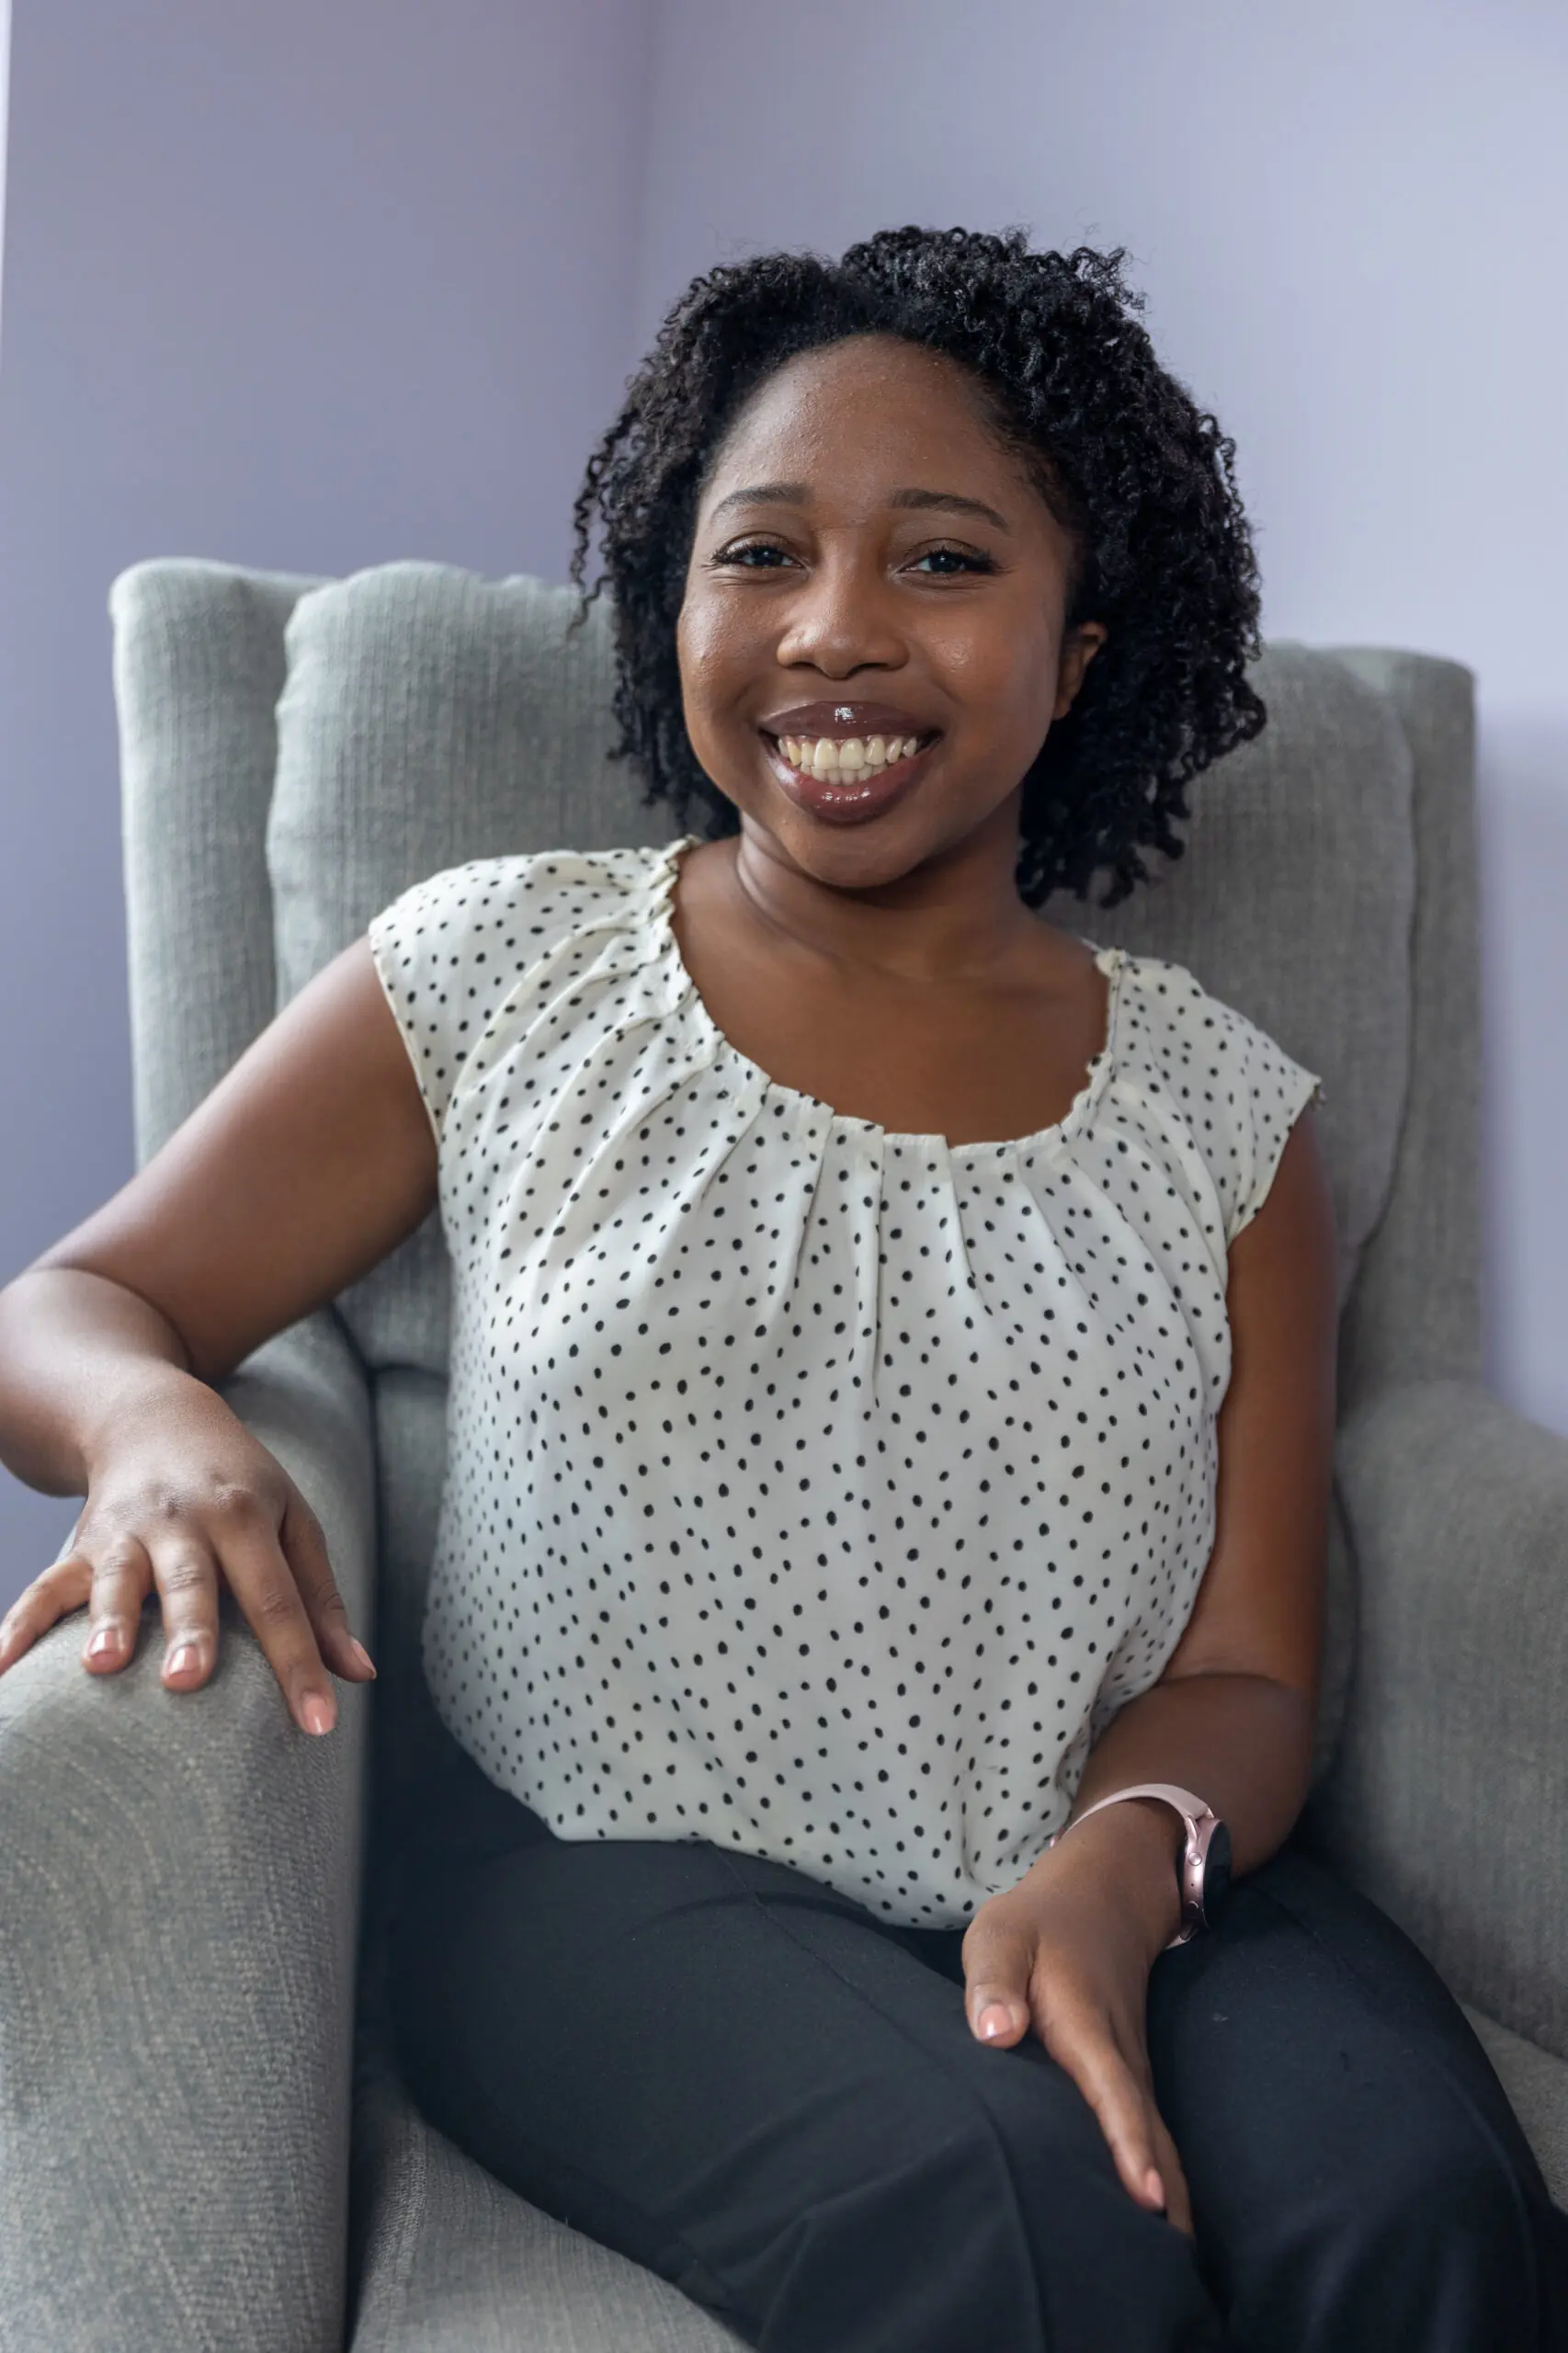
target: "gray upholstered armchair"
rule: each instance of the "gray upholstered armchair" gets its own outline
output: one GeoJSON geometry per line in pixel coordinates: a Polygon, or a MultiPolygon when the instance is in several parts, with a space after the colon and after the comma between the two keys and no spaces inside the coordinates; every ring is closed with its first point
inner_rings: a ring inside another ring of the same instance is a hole
{"type": "MultiPolygon", "coordinates": [[[[449,1286],[437,1215],[360,1284],[254,1354],[224,1392],[315,1506],[380,1681],[341,1689],[338,1730],[322,1742],[298,1733],[265,1658],[229,1599],[217,1672],[197,1695],[165,1692],[155,1606],[135,1664],[106,1681],[82,1671],[79,1617],[59,1626],[0,1680],[0,2339],[6,2352],[291,2353],[694,2353],[736,2341],[669,2286],[526,2206],[425,2124],[398,2082],[386,2031],[381,1927],[390,1854],[450,1745],[422,1687],[416,1636],[442,1483],[449,1286]]],[[[1342,1402],[1329,1652],[1310,1834],[1417,1938],[1474,2015],[1561,2202],[1568,2196],[1568,1444],[1504,1411],[1477,1378],[1477,1018],[1471,676],[1457,665],[1398,652],[1273,644],[1257,668],[1271,725],[1197,787],[1190,857],[1119,911],[1055,904],[1056,920],[1182,961],[1321,1074],[1342,1243],[1342,1402]]],[[[175,560],[137,565],[114,584],[139,1157],[150,1156],[299,987],[414,879],[476,856],[665,838],[671,828],[609,760],[605,615],[570,636],[563,592],[404,563],[330,583],[175,560]]]]}

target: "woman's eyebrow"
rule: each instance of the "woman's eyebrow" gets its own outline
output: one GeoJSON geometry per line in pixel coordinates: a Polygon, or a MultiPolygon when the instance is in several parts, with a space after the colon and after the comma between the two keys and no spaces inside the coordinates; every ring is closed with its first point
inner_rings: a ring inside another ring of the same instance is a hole
{"type": "Polygon", "coordinates": [[[914,509],[943,509],[983,518],[1002,531],[1008,532],[1010,528],[1002,515],[984,502],[955,493],[915,488],[907,488],[893,492],[888,504],[896,508],[914,509]]]}
{"type": "Polygon", "coordinates": [[[740,505],[761,503],[804,505],[810,497],[809,488],[805,483],[779,482],[742,487],[729,494],[718,502],[711,511],[711,520],[731,507],[740,505]]]}
{"type": "MultiPolygon", "coordinates": [[[[892,492],[888,502],[892,508],[926,510],[940,509],[980,517],[1010,535],[1010,526],[999,512],[982,501],[955,493],[910,487],[892,492]]],[[[798,483],[778,482],[740,487],[718,501],[711,511],[710,521],[735,506],[753,504],[776,504],[806,505],[811,497],[809,485],[798,483]]]]}

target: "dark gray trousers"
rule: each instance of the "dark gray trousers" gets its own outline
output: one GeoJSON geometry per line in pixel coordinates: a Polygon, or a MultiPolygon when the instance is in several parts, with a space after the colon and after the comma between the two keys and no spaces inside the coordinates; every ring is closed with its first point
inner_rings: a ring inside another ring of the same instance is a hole
{"type": "Polygon", "coordinates": [[[1005,2052],[977,2043],[962,2015],[960,1933],[893,1927],[794,1870],[697,1843],[561,1841],[465,1758],[402,1880],[390,1947],[399,2055],[414,2097],[440,2130],[535,2205],[668,2278],[764,2353],[1568,2353],[1568,2234],[1482,2049],[1431,1967],[1387,1918],[1316,1861],[1290,1848],[1238,1887],[1220,1929],[1156,1962],[1149,1995],[1149,2044],[1159,2105],[1181,2154],[1193,2200],[1197,2245],[1125,2195],[1091,2109],[1034,2038],[1005,2052]]]}

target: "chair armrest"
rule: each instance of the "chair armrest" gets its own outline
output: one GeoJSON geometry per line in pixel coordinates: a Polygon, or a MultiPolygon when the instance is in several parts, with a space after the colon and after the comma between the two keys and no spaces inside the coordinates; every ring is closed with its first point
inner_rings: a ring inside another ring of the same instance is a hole
{"type": "Polygon", "coordinates": [[[1337,1467],[1359,1576],[1360,1639],[1345,1743],[1313,1819],[1332,1858],[1415,1939],[1457,1995],[1531,2041],[1568,2057],[1568,1441],[1522,1418],[1478,1385],[1461,1380],[1414,1383],[1383,1392],[1351,1415],[1340,1433],[1337,1467]]]}
{"type": "MultiPolygon", "coordinates": [[[[74,2353],[337,2352],[343,2334],[352,2027],[356,1975],[367,1688],[340,1683],[335,1732],[313,1739],[294,1724],[270,1664],[225,1588],[218,1663],[207,1687],[179,1697],[160,1686],[164,1635],[156,1596],[145,1607],[136,1658],[109,1679],[92,1678],[80,1665],[84,1617],[66,1618],[0,1679],[0,2348],[71,2345],[74,2353]]],[[[324,1309],[256,1351],[222,1393],[294,1479],[320,1518],[353,1624],[367,1631],[375,1559],[373,1426],[365,1376],[334,1312],[324,1309]]]]}

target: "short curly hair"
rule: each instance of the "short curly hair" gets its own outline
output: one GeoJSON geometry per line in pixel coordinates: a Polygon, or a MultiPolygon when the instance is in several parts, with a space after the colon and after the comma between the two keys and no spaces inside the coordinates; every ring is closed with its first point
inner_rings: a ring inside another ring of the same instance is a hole
{"type": "Polygon", "coordinates": [[[812,254],[770,253],[695,278],[674,307],[590,460],[576,501],[571,578],[583,596],[578,618],[608,582],[614,604],[616,754],[688,825],[693,804],[706,812],[710,839],[737,830],[736,812],[698,764],[684,723],[676,633],[701,487],[731,424],[754,389],[794,356],[860,334],[887,334],[954,359],[971,373],[995,430],[1024,463],[1074,543],[1066,627],[1094,618],[1108,629],[1068,714],[1054,723],[1024,781],[1017,887],[1031,907],[1062,888],[1085,900],[1096,872],[1109,870],[1101,906],[1113,906],[1147,877],[1142,847],[1178,858],[1187,783],[1214,759],[1263,729],[1267,710],[1244,674],[1259,646],[1257,563],[1233,477],[1234,443],[1163,367],[1135,316],[1145,300],[1121,278],[1126,249],[1033,252],[1021,229],[994,233],[908,227],[878,233],[832,261],[812,254]],[[584,588],[590,537],[597,529],[602,572],[584,588]]]}

